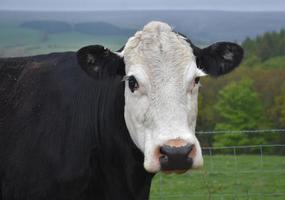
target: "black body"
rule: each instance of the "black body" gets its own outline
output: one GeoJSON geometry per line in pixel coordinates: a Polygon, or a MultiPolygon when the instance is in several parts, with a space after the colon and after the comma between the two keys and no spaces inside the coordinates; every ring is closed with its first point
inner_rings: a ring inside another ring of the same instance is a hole
{"type": "Polygon", "coordinates": [[[148,199],[152,175],[143,169],[143,155],[133,143],[125,125],[123,112],[124,106],[124,84],[120,75],[115,75],[104,80],[94,79],[86,74],[77,63],[76,53],[68,52],[22,58],[0,59],[0,200],[71,200],[138,199],[148,199]]]}

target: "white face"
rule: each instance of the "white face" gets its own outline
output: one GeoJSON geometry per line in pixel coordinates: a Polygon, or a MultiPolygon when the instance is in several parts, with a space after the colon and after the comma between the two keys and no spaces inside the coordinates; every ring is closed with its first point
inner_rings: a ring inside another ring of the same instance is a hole
{"type": "Polygon", "coordinates": [[[152,22],[145,26],[143,30],[136,33],[135,36],[129,39],[124,49],[123,54],[126,67],[126,76],[134,76],[138,84],[138,88],[133,91],[130,90],[128,81],[126,81],[125,88],[125,120],[132,139],[139,149],[143,152],[145,157],[144,164],[145,169],[150,172],[158,172],[161,168],[159,158],[161,155],[159,149],[164,145],[179,147],[188,144],[192,145],[193,149],[189,155],[193,160],[192,168],[196,168],[202,166],[203,162],[200,145],[195,135],[195,131],[197,112],[198,107],[197,103],[199,84],[195,84],[195,78],[206,75],[196,66],[195,57],[189,44],[180,36],[173,32],[170,26],[164,23],[158,22],[152,22]]]}

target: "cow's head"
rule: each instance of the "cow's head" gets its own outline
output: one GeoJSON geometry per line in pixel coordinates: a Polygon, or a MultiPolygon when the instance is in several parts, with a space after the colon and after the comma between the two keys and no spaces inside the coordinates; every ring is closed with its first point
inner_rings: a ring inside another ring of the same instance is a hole
{"type": "Polygon", "coordinates": [[[83,69],[95,78],[104,78],[120,74],[125,82],[125,106],[124,113],[125,121],[131,137],[136,146],[144,153],[144,166],[147,171],[152,172],[156,172],[160,170],[167,171],[185,171],[191,168],[197,168],[203,165],[203,161],[200,144],[195,135],[195,131],[197,112],[197,102],[200,77],[207,75],[216,76],[222,75],[227,73],[234,69],[241,62],[243,55],[243,50],[239,45],[227,42],[222,42],[216,43],[208,47],[201,49],[193,45],[190,40],[180,34],[173,31],[169,25],[161,22],[151,22],[129,39],[122,51],[114,53],[107,49],[101,46],[90,46],[82,48],[78,53],[79,63],[83,69]]]}

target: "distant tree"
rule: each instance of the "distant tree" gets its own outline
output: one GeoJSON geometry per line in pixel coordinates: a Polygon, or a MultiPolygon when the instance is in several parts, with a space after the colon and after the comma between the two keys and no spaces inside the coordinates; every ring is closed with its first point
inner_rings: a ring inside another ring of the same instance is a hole
{"type": "MultiPolygon", "coordinates": [[[[280,128],[284,129],[285,127],[285,83],[284,83],[280,91],[280,95],[276,96],[275,99],[273,106],[271,110],[272,114],[270,114],[274,116],[274,121],[278,128],[280,128]]],[[[275,143],[278,144],[284,144],[285,142],[285,135],[282,131],[276,139],[275,143]]],[[[281,153],[279,154],[285,155],[285,151],[282,147],[282,149],[278,149],[277,148],[276,153],[281,153]]]]}
{"type": "MultiPolygon", "coordinates": [[[[196,129],[200,131],[211,130],[212,130],[212,128],[211,126],[214,116],[213,116],[215,112],[214,113],[212,108],[211,110],[211,106],[206,106],[205,104],[205,100],[202,94],[199,94],[198,103],[198,113],[197,120],[196,129]]],[[[197,136],[200,142],[203,146],[212,146],[212,135],[204,134],[201,135],[197,134],[197,136]]]]}
{"type": "MultiPolygon", "coordinates": [[[[252,67],[271,68],[271,66],[273,65],[268,65],[268,63],[265,65],[260,65],[260,63],[262,63],[268,60],[277,57],[281,58],[280,57],[285,57],[285,29],[283,29],[279,32],[268,32],[256,37],[255,39],[246,38],[242,44],[243,47],[245,51],[245,58],[244,62],[245,66],[252,68],[252,67]]],[[[273,64],[274,68],[276,68],[276,65],[274,65],[273,64]]]]}
{"type": "MultiPolygon", "coordinates": [[[[219,93],[217,102],[214,108],[217,113],[218,121],[214,129],[218,131],[223,130],[249,130],[267,128],[271,125],[267,118],[266,120],[264,108],[256,93],[253,88],[253,81],[247,78],[237,82],[233,82],[223,88],[219,93]]],[[[214,146],[221,146],[242,145],[257,144],[261,144],[265,143],[269,139],[266,135],[242,134],[233,133],[231,134],[219,134],[215,135],[214,140],[214,146]]]]}
{"type": "Polygon", "coordinates": [[[280,91],[280,95],[276,96],[275,99],[274,104],[271,111],[274,116],[276,122],[278,127],[283,128],[285,128],[285,83],[284,83],[280,91]]]}
{"type": "Polygon", "coordinates": [[[215,111],[219,112],[220,118],[224,121],[217,124],[215,128],[217,130],[241,130],[256,129],[263,125],[264,116],[264,112],[262,108],[262,104],[258,98],[257,94],[253,89],[253,81],[247,78],[237,82],[233,82],[229,84],[229,85],[225,87],[219,92],[218,101],[215,107],[215,111]]]}

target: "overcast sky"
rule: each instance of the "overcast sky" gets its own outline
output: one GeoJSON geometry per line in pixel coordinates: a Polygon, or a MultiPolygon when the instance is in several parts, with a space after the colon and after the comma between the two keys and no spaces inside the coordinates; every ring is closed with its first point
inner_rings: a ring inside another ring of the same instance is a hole
{"type": "Polygon", "coordinates": [[[0,9],[19,10],[115,10],[138,9],[193,9],[216,10],[246,11],[285,11],[285,0],[0,0],[0,9]]]}

